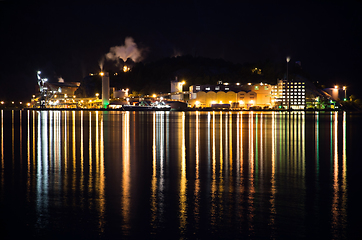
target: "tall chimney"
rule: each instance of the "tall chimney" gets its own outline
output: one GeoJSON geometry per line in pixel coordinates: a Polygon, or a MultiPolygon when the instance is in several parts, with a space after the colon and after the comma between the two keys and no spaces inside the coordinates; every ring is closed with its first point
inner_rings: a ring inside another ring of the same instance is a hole
{"type": "Polygon", "coordinates": [[[107,108],[107,107],[109,104],[109,73],[107,72],[105,72],[102,78],[102,102],[103,108],[107,108]]]}

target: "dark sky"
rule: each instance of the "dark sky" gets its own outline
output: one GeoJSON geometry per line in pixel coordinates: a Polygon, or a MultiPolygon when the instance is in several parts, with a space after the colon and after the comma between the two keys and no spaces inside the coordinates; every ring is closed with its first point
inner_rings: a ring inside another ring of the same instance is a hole
{"type": "Polygon", "coordinates": [[[291,62],[301,61],[303,67],[313,78],[325,83],[336,84],[346,84],[351,88],[362,87],[359,71],[361,64],[362,24],[360,10],[362,6],[358,1],[334,4],[327,1],[316,4],[281,5],[273,4],[236,4],[231,1],[184,1],[180,3],[144,1],[135,0],[130,3],[108,4],[77,4],[31,3],[23,4],[6,1],[0,2],[0,47],[1,81],[0,98],[4,98],[24,96],[28,98],[33,94],[37,70],[46,71],[49,76],[61,76],[67,81],[80,81],[87,73],[99,71],[98,61],[109,51],[110,47],[123,45],[126,37],[131,36],[140,48],[146,49],[143,62],[152,61],[179,53],[214,58],[220,58],[236,63],[263,61],[269,59],[275,62],[284,62],[287,55],[291,56],[291,62]]]}

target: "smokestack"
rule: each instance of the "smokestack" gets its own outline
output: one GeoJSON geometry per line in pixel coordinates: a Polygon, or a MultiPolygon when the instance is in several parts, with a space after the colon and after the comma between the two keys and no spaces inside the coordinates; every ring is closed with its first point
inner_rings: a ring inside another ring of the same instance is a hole
{"type": "Polygon", "coordinates": [[[109,104],[109,73],[107,72],[105,72],[102,78],[102,104],[104,108],[108,108],[107,107],[109,104]]]}

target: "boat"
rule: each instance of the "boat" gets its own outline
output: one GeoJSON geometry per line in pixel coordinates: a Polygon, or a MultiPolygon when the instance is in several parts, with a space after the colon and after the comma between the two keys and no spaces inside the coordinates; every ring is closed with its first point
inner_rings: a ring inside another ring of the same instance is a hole
{"type": "Polygon", "coordinates": [[[171,110],[171,106],[166,104],[165,103],[161,101],[161,102],[156,101],[156,102],[150,104],[144,100],[137,105],[122,105],[122,109],[126,111],[169,111],[171,110]]]}

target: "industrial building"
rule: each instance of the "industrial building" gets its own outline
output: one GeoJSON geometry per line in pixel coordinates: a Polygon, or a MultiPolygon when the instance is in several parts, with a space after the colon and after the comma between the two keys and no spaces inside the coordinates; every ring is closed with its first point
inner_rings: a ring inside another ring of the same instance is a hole
{"type": "Polygon", "coordinates": [[[273,107],[272,100],[271,102],[272,96],[271,92],[273,87],[270,84],[260,83],[255,84],[249,83],[246,85],[241,85],[240,83],[232,84],[219,82],[217,85],[196,85],[190,86],[190,96],[189,105],[196,108],[205,107],[216,107],[220,106],[244,109],[248,109],[252,107],[269,108],[273,107]]]}

